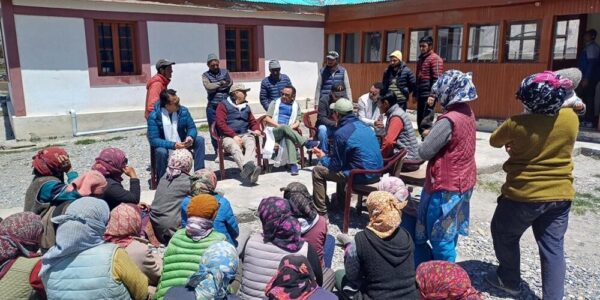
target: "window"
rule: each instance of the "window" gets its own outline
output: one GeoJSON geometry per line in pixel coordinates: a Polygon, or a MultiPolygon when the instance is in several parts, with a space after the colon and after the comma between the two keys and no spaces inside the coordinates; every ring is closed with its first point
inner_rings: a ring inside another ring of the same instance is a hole
{"type": "Polygon", "coordinates": [[[469,33],[468,56],[468,61],[473,62],[496,62],[497,60],[498,47],[499,25],[474,25],[470,26],[469,33]]]}
{"type": "Polygon", "coordinates": [[[226,27],[225,30],[226,62],[227,68],[232,72],[248,72],[257,71],[254,52],[255,54],[254,28],[250,27],[226,27]]]}
{"type": "Polygon", "coordinates": [[[355,33],[349,33],[344,35],[345,41],[344,63],[360,63],[360,43],[359,34],[355,33]]]}
{"type": "Polygon", "coordinates": [[[115,21],[95,21],[96,37],[97,42],[96,46],[98,61],[98,70],[99,76],[137,75],[141,73],[141,69],[136,50],[135,36],[136,30],[135,23],[115,21]]]}
{"type": "Polygon", "coordinates": [[[533,61],[537,59],[538,49],[537,41],[538,33],[538,23],[534,20],[529,22],[522,22],[509,24],[507,40],[506,41],[507,48],[506,57],[508,61],[533,61]]]}
{"type": "Polygon", "coordinates": [[[420,54],[419,45],[419,40],[424,37],[427,36],[431,36],[432,34],[432,29],[424,29],[422,30],[415,30],[410,32],[410,46],[409,61],[413,62],[417,60],[420,54]]]}
{"type": "Polygon", "coordinates": [[[364,62],[368,63],[375,62],[381,62],[381,44],[382,36],[380,32],[369,32],[364,34],[364,62]]]}
{"type": "Polygon", "coordinates": [[[337,51],[335,52],[341,53],[341,48],[342,34],[329,34],[327,38],[327,47],[326,52],[333,51],[337,51]]]}
{"type": "Polygon", "coordinates": [[[559,60],[576,59],[577,57],[577,51],[580,21],[579,19],[574,19],[570,20],[565,20],[556,22],[555,38],[554,42],[553,59],[559,60]]]}
{"type": "Polygon", "coordinates": [[[404,33],[401,31],[391,31],[386,33],[387,37],[386,38],[387,43],[386,48],[386,60],[389,61],[389,56],[393,51],[398,50],[403,51],[404,33]]]}
{"type": "Polygon", "coordinates": [[[456,62],[461,60],[461,56],[463,33],[463,26],[449,26],[451,27],[440,28],[438,31],[438,44],[438,55],[445,61],[456,62]]]}

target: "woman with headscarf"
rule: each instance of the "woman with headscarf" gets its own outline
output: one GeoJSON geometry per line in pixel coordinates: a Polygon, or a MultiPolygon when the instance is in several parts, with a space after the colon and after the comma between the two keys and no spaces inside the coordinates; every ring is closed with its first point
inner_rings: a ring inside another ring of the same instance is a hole
{"type": "Polygon", "coordinates": [[[315,275],[307,258],[301,255],[292,254],[284,256],[281,261],[277,273],[273,276],[265,289],[265,294],[268,299],[277,300],[331,300],[338,299],[333,293],[321,287],[317,284],[315,275]]]}
{"type": "Polygon", "coordinates": [[[190,277],[186,285],[172,288],[165,294],[164,300],[205,300],[240,299],[231,295],[228,286],[235,278],[239,264],[239,258],[235,247],[226,241],[220,241],[211,245],[204,253],[201,258],[198,271],[190,277]]]}
{"type": "Polygon", "coordinates": [[[178,149],[173,151],[169,159],[165,176],[163,176],[165,180],[160,180],[158,184],[150,213],[150,220],[157,239],[162,244],[167,245],[174,234],[180,227],[181,223],[180,207],[182,202],[185,197],[190,195],[190,173],[193,162],[193,158],[190,152],[185,149],[178,149]]]}
{"type": "Polygon", "coordinates": [[[32,212],[22,212],[10,216],[0,222],[0,289],[3,299],[40,299],[45,298],[44,288],[38,275],[41,266],[38,252],[39,248],[39,242],[43,229],[40,217],[32,212]]]}
{"type": "Polygon", "coordinates": [[[162,266],[162,258],[157,254],[152,252],[148,245],[149,242],[139,236],[141,228],[142,221],[140,213],[140,208],[133,204],[122,203],[110,212],[110,218],[103,238],[107,242],[117,244],[120,248],[124,249],[137,266],[148,278],[149,285],[156,286],[160,278],[162,266]]]}
{"type": "Polygon", "coordinates": [[[24,206],[24,211],[30,211],[40,215],[45,212],[50,205],[50,203],[59,204],[65,201],[72,201],[81,197],[76,191],[66,191],[66,186],[79,176],[76,172],[71,170],[72,168],[69,156],[63,148],[59,147],[53,146],[38,151],[32,159],[33,173],[34,177],[26,192],[24,206]],[[67,181],[65,181],[65,172],[67,176],[67,181]]]}
{"type": "Polygon", "coordinates": [[[108,206],[103,200],[91,197],[83,197],[73,202],[63,215],[51,219],[59,225],[56,236],[56,244],[42,258],[42,267],[39,274],[42,279],[49,300],[56,299],[146,299],[148,295],[148,279],[137,267],[124,250],[115,244],[105,243],[103,239],[110,213],[108,206]]]}
{"type": "Polygon", "coordinates": [[[198,271],[198,265],[207,248],[220,241],[225,241],[227,237],[213,229],[213,221],[217,214],[219,204],[215,197],[207,194],[201,194],[192,198],[188,207],[187,213],[188,219],[186,227],[178,230],[173,236],[169,243],[164,256],[164,262],[163,269],[156,295],[156,300],[162,300],[168,290],[173,287],[185,285],[189,277],[198,271]]]}
{"type": "Polygon", "coordinates": [[[445,261],[431,261],[420,264],[417,269],[416,274],[416,280],[419,291],[419,300],[481,300],[482,298],[480,294],[476,289],[472,287],[470,278],[466,271],[457,264],[445,261]]]}
{"type": "Polygon", "coordinates": [[[489,273],[486,279],[489,283],[513,295],[519,295],[520,279],[520,262],[519,241],[523,233],[531,226],[539,248],[541,263],[543,299],[562,299],[564,295],[564,286],[566,266],[564,255],[564,235],[567,229],[571,203],[575,196],[572,171],[573,167],[572,153],[578,133],[579,121],[572,107],[561,108],[574,84],[572,80],[552,72],[528,75],[522,82],[516,94],[517,98],[530,113],[511,117],[496,129],[490,138],[490,144],[494,147],[506,147],[509,157],[503,167],[507,175],[491,223],[491,229],[495,253],[499,263],[498,269],[489,273]]]}
{"type": "Polygon", "coordinates": [[[289,201],[279,197],[269,197],[262,200],[258,208],[258,214],[262,224],[263,232],[251,234],[244,248],[241,258],[243,262],[242,284],[239,294],[243,299],[264,299],[265,289],[270,280],[276,273],[282,258],[289,254],[298,254],[306,257],[314,272],[319,285],[323,285],[323,274],[320,259],[315,249],[301,238],[301,226],[297,219],[293,217],[289,201]]]}
{"type": "Polygon", "coordinates": [[[92,170],[98,171],[106,178],[108,186],[101,198],[106,201],[111,210],[121,203],[129,203],[138,204],[140,201],[140,182],[134,168],[128,165],[128,160],[125,153],[121,150],[117,148],[107,148],[102,150],[92,166],[92,170]],[[130,178],[130,191],[126,190],[122,185],[123,173],[130,178]]]}
{"type": "Polygon", "coordinates": [[[476,123],[474,114],[467,102],[477,99],[476,89],[472,81],[472,74],[454,70],[450,70],[443,73],[433,86],[431,95],[441,104],[443,111],[420,147],[418,152],[421,159],[428,161],[425,183],[419,204],[417,222],[415,231],[416,251],[424,251],[428,240],[432,247],[433,259],[454,262],[456,258],[456,249],[459,235],[468,235],[469,219],[469,203],[476,180],[475,150],[476,138],[476,123]]]}
{"type": "Polygon", "coordinates": [[[219,207],[216,218],[213,222],[214,231],[215,230],[225,235],[228,241],[233,245],[237,247],[238,243],[236,239],[239,235],[239,229],[238,224],[230,203],[226,198],[215,192],[217,184],[217,179],[216,175],[213,171],[206,169],[196,170],[190,177],[191,185],[191,196],[187,196],[183,201],[181,205],[181,226],[185,227],[187,223],[187,208],[192,197],[203,194],[213,195],[219,203],[219,207]]]}

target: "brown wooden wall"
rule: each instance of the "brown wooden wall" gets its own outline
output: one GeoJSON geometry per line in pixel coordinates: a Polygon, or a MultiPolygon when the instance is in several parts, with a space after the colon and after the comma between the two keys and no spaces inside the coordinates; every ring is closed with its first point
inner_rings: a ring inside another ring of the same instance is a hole
{"type": "MultiPolygon", "coordinates": [[[[486,1],[468,0],[405,0],[386,3],[329,8],[327,12],[325,30],[326,35],[332,33],[361,33],[361,59],[364,46],[362,33],[401,29],[405,32],[403,55],[406,61],[409,56],[410,29],[433,28],[434,40],[437,36],[437,28],[449,25],[463,25],[462,62],[445,64],[445,69],[456,69],[473,72],[473,77],[480,98],[472,104],[477,117],[502,119],[522,111],[522,107],[514,96],[516,89],[523,78],[529,74],[543,71],[551,67],[551,53],[553,42],[554,21],[557,16],[596,13],[600,13],[600,0],[545,0],[539,1],[517,0],[490,0],[486,1]],[[504,62],[505,49],[503,44],[508,22],[537,20],[539,29],[538,42],[538,58],[536,62],[504,62]],[[495,63],[471,63],[466,61],[468,42],[468,24],[499,24],[499,61],[495,63]]],[[[355,98],[366,92],[372,83],[381,80],[386,63],[362,63],[360,64],[343,64],[348,70],[352,88],[355,98]]],[[[415,63],[407,63],[414,72],[416,68],[415,63]]],[[[382,52],[386,45],[382,43],[382,52]]]]}

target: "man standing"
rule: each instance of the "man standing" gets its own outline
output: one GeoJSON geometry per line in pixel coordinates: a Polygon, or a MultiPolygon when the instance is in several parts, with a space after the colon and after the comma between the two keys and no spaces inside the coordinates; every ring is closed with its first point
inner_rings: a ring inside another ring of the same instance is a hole
{"type": "MultiPolygon", "coordinates": [[[[204,72],[202,76],[203,84],[207,92],[208,98],[206,109],[206,115],[209,127],[210,128],[215,121],[217,105],[227,98],[232,82],[228,70],[219,68],[219,59],[216,54],[209,54],[207,60],[208,71],[204,72]]],[[[216,140],[211,137],[211,143],[216,154],[218,146],[216,140]]]]}
{"type": "Polygon", "coordinates": [[[275,141],[280,145],[279,149],[278,158],[279,162],[285,161],[289,164],[291,175],[298,175],[299,169],[298,164],[298,159],[295,145],[304,146],[309,150],[319,145],[319,141],[310,141],[295,131],[300,126],[301,114],[301,110],[299,104],[295,102],[296,90],[294,86],[285,86],[282,90],[281,97],[276,100],[269,105],[265,121],[268,126],[273,127],[272,131],[275,141]]]}
{"type": "MultiPolygon", "coordinates": [[[[332,109],[339,120],[339,126],[334,135],[333,151],[328,155],[324,152],[316,148],[312,149],[319,160],[319,165],[314,167],[312,172],[313,190],[313,195],[315,206],[319,214],[326,215],[327,211],[326,200],[327,196],[326,187],[327,181],[333,181],[339,183],[346,182],[350,171],[353,169],[379,169],[383,167],[383,160],[377,139],[373,131],[358,119],[353,112],[353,104],[350,100],[343,98],[338,100],[332,105],[332,109]]],[[[371,174],[366,175],[358,175],[354,177],[355,183],[368,184],[375,182],[379,180],[379,175],[371,174]]]]}
{"type": "Polygon", "coordinates": [[[150,115],[147,122],[148,126],[148,138],[156,157],[156,170],[159,181],[165,173],[169,156],[171,150],[188,148],[194,150],[194,170],[204,169],[205,142],[202,136],[197,135],[197,129],[192,117],[186,107],[180,105],[180,100],[174,89],[163,90],[160,94],[160,100],[155,105],[154,109],[150,115]]]}
{"type": "Polygon", "coordinates": [[[223,138],[223,142],[224,150],[231,155],[241,171],[241,176],[243,180],[248,180],[252,183],[256,183],[262,170],[261,167],[255,165],[256,151],[256,143],[255,136],[261,135],[259,124],[253,115],[251,109],[246,100],[247,93],[250,89],[245,88],[244,84],[236,84],[231,88],[230,97],[221,102],[217,107],[215,120],[217,130],[223,138]]]}
{"type": "Polygon", "coordinates": [[[417,122],[418,130],[423,140],[423,131],[431,128],[435,114],[434,109],[436,101],[432,96],[430,100],[429,98],[432,86],[442,74],[444,68],[442,58],[433,52],[433,38],[430,36],[424,36],[419,42],[419,47],[421,54],[417,63],[416,85],[417,101],[417,122]]]}
{"type": "Polygon", "coordinates": [[[385,125],[385,119],[380,113],[377,103],[380,96],[381,91],[383,90],[383,86],[381,82],[377,82],[372,85],[368,93],[361,96],[358,100],[358,116],[361,121],[375,130],[376,134],[380,135],[384,129],[385,125]]]}
{"type": "Polygon", "coordinates": [[[398,106],[406,112],[407,106],[407,102],[409,98],[409,94],[414,92],[416,83],[416,79],[413,73],[407,65],[402,60],[402,54],[400,50],[396,50],[389,55],[390,59],[390,63],[388,67],[384,72],[383,77],[383,90],[387,92],[388,90],[393,92],[396,96],[398,106]]]}
{"type": "Polygon", "coordinates": [[[159,100],[160,94],[163,90],[167,89],[168,85],[170,82],[173,73],[172,66],[176,63],[163,59],[159,59],[156,64],[156,68],[157,72],[148,82],[146,87],[147,91],[145,107],[145,118],[148,119],[149,115],[153,110],[156,102],[159,100]]]}
{"type": "Polygon", "coordinates": [[[281,68],[279,61],[275,60],[271,60],[269,63],[269,67],[270,75],[262,80],[261,84],[260,95],[260,102],[266,112],[269,108],[270,103],[280,98],[281,97],[282,89],[287,86],[291,86],[292,84],[290,78],[285,74],[280,74],[281,68]]]}
{"type": "Polygon", "coordinates": [[[597,110],[594,105],[596,85],[600,80],[600,46],[595,41],[597,35],[597,31],[593,29],[584,32],[583,38],[585,46],[578,58],[578,67],[581,71],[583,76],[580,87],[582,99],[587,107],[584,120],[581,124],[585,127],[595,128],[597,120],[595,117],[595,111],[597,110]]]}
{"type": "Polygon", "coordinates": [[[329,145],[328,140],[334,133],[338,126],[338,123],[336,118],[331,110],[330,106],[340,98],[347,97],[345,87],[343,83],[337,82],[332,87],[330,92],[321,97],[318,104],[318,112],[316,126],[317,124],[317,136],[320,143],[320,149],[327,153],[329,152],[329,145]]]}
{"type": "Polygon", "coordinates": [[[335,51],[329,51],[326,57],[326,66],[320,70],[319,75],[317,82],[317,87],[315,95],[315,101],[319,101],[322,97],[329,94],[335,84],[341,84],[343,85],[347,95],[345,96],[349,99],[352,99],[351,89],[347,70],[345,68],[338,64],[339,54],[335,51]]]}

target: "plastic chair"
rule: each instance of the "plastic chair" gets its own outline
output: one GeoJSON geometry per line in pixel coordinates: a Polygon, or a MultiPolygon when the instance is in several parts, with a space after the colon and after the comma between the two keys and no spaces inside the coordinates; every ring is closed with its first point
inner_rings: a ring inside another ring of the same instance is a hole
{"type": "MultiPolygon", "coordinates": [[[[302,145],[296,145],[296,149],[298,149],[300,154],[300,165],[303,169],[305,165],[304,148],[302,145]]],[[[266,115],[264,115],[257,119],[260,126],[260,129],[263,134],[266,126],[265,121],[266,115]]],[[[263,165],[263,171],[267,172],[268,168],[270,172],[270,166],[268,160],[269,159],[263,158],[262,167],[263,165]]],[[[301,135],[302,135],[302,131],[299,127],[293,130],[295,130],[295,131],[301,135]]],[[[263,142],[262,146],[263,148],[266,143],[266,138],[267,137],[263,138],[263,142]]],[[[275,150],[279,149],[279,146],[276,142],[274,150],[275,148],[275,150]]]]}
{"type": "MultiPolygon", "coordinates": [[[[221,180],[225,179],[225,174],[224,161],[226,153],[224,149],[223,143],[223,139],[217,132],[216,127],[216,123],[213,123],[210,127],[210,133],[213,138],[217,141],[218,147],[217,152],[219,160],[220,176],[221,180]]],[[[261,156],[262,158],[260,144],[258,136],[255,136],[256,148],[256,164],[258,167],[262,167],[261,156]]]]}

